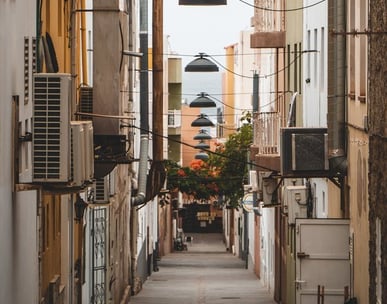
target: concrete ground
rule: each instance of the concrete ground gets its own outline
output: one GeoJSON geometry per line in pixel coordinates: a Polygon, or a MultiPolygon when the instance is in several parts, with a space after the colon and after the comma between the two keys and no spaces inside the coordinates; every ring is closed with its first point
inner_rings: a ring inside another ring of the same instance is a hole
{"type": "Polygon", "coordinates": [[[246,270],[244,261],[226,251],[221,234],[188,234],[194,238],[188,245],[188,251],[175,252],[163,257],[159,263],[159,271],[153,273],[144,284],[142,290],[136,295],[131,297],[130,303],[139,304],[254,304],[275,304],[273,298],[260,282],[251,270],[246,270]]]}

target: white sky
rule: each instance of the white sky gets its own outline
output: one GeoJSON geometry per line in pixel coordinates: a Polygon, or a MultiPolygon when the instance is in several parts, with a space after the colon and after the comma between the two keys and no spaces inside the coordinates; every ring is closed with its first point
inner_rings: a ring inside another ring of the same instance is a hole
{"type": "MultiPolygon", "coordinates": [[[[174,53],[181,55],[196,55],[201,52],[211,55],[225,55],[224,48],[239,41],[239,32],[250,28],[250,20],[253,15],[253,8],[237,0],[227,0],[228,4],[219,6],[178,6],[178,0],[164,0],[164,35],[168,35],[170,50],[174,53]]],[[[187,57],[189,62],[195,58],[187,57]]],[[[183,62],[185,61],[185,57],[183,57],[183,62]]]]}

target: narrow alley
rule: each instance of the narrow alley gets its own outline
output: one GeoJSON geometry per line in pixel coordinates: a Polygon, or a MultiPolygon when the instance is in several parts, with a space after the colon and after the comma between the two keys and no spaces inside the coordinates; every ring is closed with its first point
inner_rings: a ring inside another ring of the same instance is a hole
{"type": "Polygon", "coordinates": [[[139,304],[205,304],[231,303],[252,304],[270,304],[275,303],[270,295],[251,270],[245,270],[245,262],[227,251],[222,240],[222,234],[211,233],[209,234],[191,234],[192,242],[187,244],[187,251],[175,252],[165,256],[159,262],[159,271],[152,274],[145,283],[141,292],[131,298],[130,303],[139,304]]]}

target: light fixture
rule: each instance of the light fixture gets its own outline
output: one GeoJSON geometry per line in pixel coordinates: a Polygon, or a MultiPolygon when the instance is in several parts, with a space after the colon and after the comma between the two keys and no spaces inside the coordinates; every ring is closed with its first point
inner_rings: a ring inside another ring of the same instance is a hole
{"type": "Polygon", "coordinates": [[[179,5],[186,5],[195,6],[216,5],[225,5],[227,4],[227,0],[179,0],[179,5]]]}
{"type": "Polygon", "coordinates": [[[193,147],[196,149],[201,149],[201,150],[205,149],[209,149],[210,147],[210,145],[206,143],[202,140],[198,143],[198,144],[193,147]]]}
{"type": "Polygon", "coordinates": [[[199,133],[195,135],[193,139],[196,140],[203,140],[212,139],[212,136],[207,133],[204,129],[200,129],[199,133]]]}
{"type": "Polygon", "coordinates": [[[196,96],[199,96],[189,104],[189,107],[198,107],[203,108],[216,107],[216,103],[208,97],[207,98],[208,94],[203,92],[202,92],[196,96]]]}
{"type": "Polygon", "coordinates": [[[203,127],[205,126],[210,127],[214,127],[214,126],[213,122],[209,119],[208,120],[207,115],[201,114],[191,123],[192,128],[193,127],[203,127]]]}
{"type": "Polygon", "coordinates": [[[201,151],[195,155],[195,159],[206,160],[209,158],[208,154],[203,151],[201,151]]]}
{"type": "Polygon", "coordinates": [[[189,63],[185,68],[185,72],[215,72],[219,71],[219,70],[218,66],[211,61],[204,57],[209,57],[203,53],[198,53],[200,54],[195,56],[195,57],[199,57],[189,63]]]}

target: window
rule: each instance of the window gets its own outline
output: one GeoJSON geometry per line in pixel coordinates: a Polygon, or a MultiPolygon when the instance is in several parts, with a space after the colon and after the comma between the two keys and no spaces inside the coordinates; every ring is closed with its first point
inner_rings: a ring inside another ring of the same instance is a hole
{"type": "MultiPolygon", "coordinates": [[[[366,69],[367,45],[367,36],[365,35],[359,35],[360,43],[360,60],[359,69],[360,79],[359,86],[360,84],[359,90],[360,88],[359,95],[364,98],[359,99],[361,100],[359,101],[365,102],[366,100],[364,97],[366,96],[367,73],[366,69]]],[[[363,0],[364,1],[360,1],[360,30],[362,31],[366,29],[367,27],[367,1],[363,0]]]]}
{"type": "Polygon", "coordinates": [[[294,80],[293,78],[294,86],[293,91],[296,92],[298,92],[298,79],[297,81],[298,75],[298,61],[299,63],[298,57],[299,59],[300,53],[298,51],[298,47],[297,43],[295,44],[294,45],[294,68],[293,66],[294,72],[294,80]]]}
{"type": "Polygon", "coordinates": [[[325,29],[323,26],[321,29],[321,33],[320,40],[321,38],[320,47],[320,92],[323,92],[325,87],[325,29]]]}

